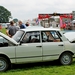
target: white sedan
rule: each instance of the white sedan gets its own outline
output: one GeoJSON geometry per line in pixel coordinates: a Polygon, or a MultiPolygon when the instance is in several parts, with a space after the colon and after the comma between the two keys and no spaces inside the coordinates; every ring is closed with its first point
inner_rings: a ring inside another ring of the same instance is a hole
{"type": "Polygon", "coordinates": [[[37,62],[41,62],[54,60],[59,59],[60,63],[63,65],[68,65],[72,63],[74,55],[75,55],[75,46],[72,46],[70,42],[67,39],[62,33],[59,29],[50,28],[36,27],[29,27],[29,28],[18,30],[20,31],[16,31],[18,32],[11,38],[0,32],[0,38],[1,36],[4,40],[5,41],[1,41],[0,44],[0,71],[6,71],[9,67],[10,65],[14,63],[15,64],[24,63],[37,62]]]}

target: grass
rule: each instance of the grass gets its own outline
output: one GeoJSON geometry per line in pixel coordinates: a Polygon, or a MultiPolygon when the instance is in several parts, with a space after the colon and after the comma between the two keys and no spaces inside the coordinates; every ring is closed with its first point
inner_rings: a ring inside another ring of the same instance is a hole
{"type": "Polygon", "coordinates": [[[5,72],[1,72],[0,75],[75,75],[75,69],[74,71],[75,67],[75,57],[74,60],[72,64],[70,65],[65,66],[61,65],[58,64],[57,61],[46,62],[44,63],[40,63],[26,64],[22,64],[14,65],[12,69],[5,72]]]}
{"type": "Polygon", "coordinates": [[[6,34],[6,29],[4,28],[3,27],[0,31],[5,34],[6,34]]]}

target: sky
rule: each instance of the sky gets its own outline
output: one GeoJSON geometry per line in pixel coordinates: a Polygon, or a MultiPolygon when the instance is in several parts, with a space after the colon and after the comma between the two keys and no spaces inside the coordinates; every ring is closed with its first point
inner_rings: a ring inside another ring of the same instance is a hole
{"type": "Polygon", "coordinates": [[[72,11],[75,11],[75,0],[0,0],[0,6],[3,6],[4,7],[11,12],[13,20],[15,18],[16,18],[20,20],[24,20],[22,21],[27,20],[31,20],[38,17],[38,14],[51,14],[55,12],[58,13],[72,13],[72,11]]]}

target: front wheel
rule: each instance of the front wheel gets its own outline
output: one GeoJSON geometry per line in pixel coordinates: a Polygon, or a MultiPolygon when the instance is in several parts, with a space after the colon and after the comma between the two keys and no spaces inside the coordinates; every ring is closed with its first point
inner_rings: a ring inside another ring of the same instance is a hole
{"type": "Polygon", "coordinates": [[[64,65],[70,65],[72,63],[73,59],[72,54],[67,52],[66,52],[62,54],[59,59],[61,64],[64,65]]]}
{"type": "Polygon", "coordinates": [[[8,62],[4,57],[0,57],[0,72],[5,71],[7,70],[9,66],[8,62]]]}

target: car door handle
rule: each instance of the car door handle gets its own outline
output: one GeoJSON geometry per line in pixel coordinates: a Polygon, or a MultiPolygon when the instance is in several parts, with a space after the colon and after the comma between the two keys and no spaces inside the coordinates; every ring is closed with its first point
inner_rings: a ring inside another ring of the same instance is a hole
{"type": "Polygon", "coordinates": [[[59,44],[61,45],[57,45],[60,46],[65,46],[63,44],[59,44]]]}
{"type": "Polygon", "coordinates": [[[41,46],[35,46],[38,47],[43,47],[41,46]]]}

